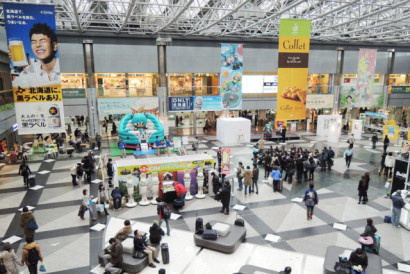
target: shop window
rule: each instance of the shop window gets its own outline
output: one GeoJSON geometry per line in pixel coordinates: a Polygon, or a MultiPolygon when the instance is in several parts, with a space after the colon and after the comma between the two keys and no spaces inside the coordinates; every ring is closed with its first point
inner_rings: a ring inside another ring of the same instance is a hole
{"type": "Polygon", "coordinates": [[[188,73],[185,73],[181,74],[170,74],[169,76],[170,96],[192,96],[192,91],[193,85],[192,78],[192,74],[188,73]]]}
{"type": "Polygon", "coordinates": [[[198,73],[194,75],[194,81],[195,95],[218,95],[218,83],[219,75],[215,73],[216,74],[208,73],[198,73]]]}
{"type": "Polygon", "coordinates": [[[128,73],[128,78],[129,96],[132,97],[141,97],[154,96],[157,94],[158,82],[158,75],[156,75],[148,73],[130,73],[129,75],[128,73]]]}
{"type": "Polygon", "coordinates": [[[96,73],[96,85],[98,97],[127,97],[126,80],[125,73],[96,73]]]}

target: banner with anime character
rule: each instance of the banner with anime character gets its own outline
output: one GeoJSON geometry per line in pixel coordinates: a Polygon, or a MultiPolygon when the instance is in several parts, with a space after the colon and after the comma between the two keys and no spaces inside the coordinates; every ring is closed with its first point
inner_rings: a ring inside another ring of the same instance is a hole
{"type": "Polygon", "coordinates": [[[373,106],[373,96],[372,92],[375,75],[377,50],[373,49],[359,49],[359,62],[358,67],[357,82],[355,98],[356,98],[355,103],[356,107],[369,107],[373,106]]]}
{"type": "Polygon", "coordinates": [[[9,54],[12,79],[12,84],[19,135],[26,134],[52,133],[65,132],[62,91],[61,87],[60,70],[57,41],[54,5],[44,5],[9,3],[4,3],[3,7],[9,54]]]}
{"type": "Polygon", "coordinates": [[[223,108],[228,109],[242,109],[242,85],[243,63],[243,44],[221,44],[221,74],[220,81],[221,85],[220,92],[223,108]]]}

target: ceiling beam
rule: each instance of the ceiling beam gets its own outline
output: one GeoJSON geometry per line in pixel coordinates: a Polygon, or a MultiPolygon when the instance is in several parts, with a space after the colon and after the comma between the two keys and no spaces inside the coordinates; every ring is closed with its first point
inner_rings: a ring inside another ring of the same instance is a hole
{"type": "Polygon", "coordinates": [[[133,10],[135,5],[135,0],[132,0],[128,8],[126,16],[123,23],[119,29],[118,32],[119,33],[123,30],[126,25],[127,24],[133,10]]]}
{"type": "Polygon", "coordinates": [[[80,21],[79,19],[76,5],[75,0],[72,0],[71,2],[73,10],[73,11],[77,25],[80,33],[82,33],[83,32],[80,21]]]}
{"type": "Polygon", "coordinates": [[[193,2],[195,0],[189,0],[185,6],[172,18],[169,22],[161,27],[157,30],[152,33],[152,35],[153,35],[159,32],[167,27],[171,25],[186,11],[193,2]]]}

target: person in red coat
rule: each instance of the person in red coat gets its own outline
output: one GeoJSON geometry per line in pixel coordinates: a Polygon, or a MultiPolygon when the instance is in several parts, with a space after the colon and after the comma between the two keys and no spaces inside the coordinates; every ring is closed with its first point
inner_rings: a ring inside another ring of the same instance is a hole
{"type": "Polygon", "coordinates": [[[174,182],[174,187],[178,198],[176,199],[182,201],[186,202],[185,201],[185,197],[187,193],[187,190],[183,184],[176,182],[174,182]]]}

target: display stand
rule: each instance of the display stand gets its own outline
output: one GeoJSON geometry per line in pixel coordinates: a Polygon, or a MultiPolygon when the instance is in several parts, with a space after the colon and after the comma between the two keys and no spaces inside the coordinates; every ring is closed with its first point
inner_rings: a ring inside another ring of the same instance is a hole
{"type": "Polygon", "coordinates": [[[198,168],[198,172],[196,177],[198,186],[198,192],[195,196],[196,198],[201,199],[205,198],[206,196],[203,192],[204,177],[203,170],[202,168],[198,168]]]}
{"type": "Polygon", "coordinates": [[[193,198],[193,197],[190,192],[190,187],[191,181],[190,170],[188,169],[187,168],[184,172],[184,183],[186,190],[187,188],[187,193],[185,199],[186,200],[192,200],[193,198]]]}
{"type": "Polygon", "coordinates": [[[340,115],[319,115],[317,119],[317,129],[316,134],[319,136],[327,136],[332,135],[329,141],[329,137],[327,142],[337,142],[339,138],[341,133],[342,123],[342,116],[340,115]]]}
{"type": "Polygon", "coordinates": [[[141,179],[139,183],[139,192],[141,196],[141,200],[139,203],[139,205],[144,206],[146,206],[150,204],[150,201],[148,201],[147,196],[148,189],[147,185],[147,181],[148,181],[145,173],[142,173],[140,177],[141,177],[141,179]]]}
{"type": "Polygon", "coordinates": [[[407,229],[410,229],[410,209],[408,201],[410,199],[406,199],[406,195],[408,195],[410,188],[410,166],[408,161],[404,159],[396,159],[393,174],[393,178],[390,191],[391,195],[390,196],[398,190],[402,190],[402,195],[406,202],[406,206],[402,208],[401,215],[399,222],[401,225],[407,229]]]}
{"type": "Polygon", "coordinates": [[[153,172],[151,176],[151,181],[153,192],[153,199],[151,200],[151,204],[156,205],[157,203],[156,198],[157,200],[159,190],[158,189],[159,181],[158,174],[157,172],[153,172]]]}
{"type": "Polygon", "coordinates": [[[127,178],[127,187],[128,197],[128,201],[126,204],[126,206],[130,208],[135,207],[137,206],[137,202],[134,201],[134,187],[135,185],[133,181],[132,175],[128,175],[127,178]]]}
{"type": "Polygon", "coordinates": [[[241,118],[217,118],[217,140],[221,141],[223,145],[232,144],[236,144],[240,142],[246,143],[250,143],[251,137],[251,122],[249,119],[241,118]]]}
{"type": "Polygon", "coordinates": [[[361,135],[363,130],[363,121],[361,120],[353,120],[351,133],[354,135],[354,139],[356,140],[360,140],[361,139],[361,135]]]}

